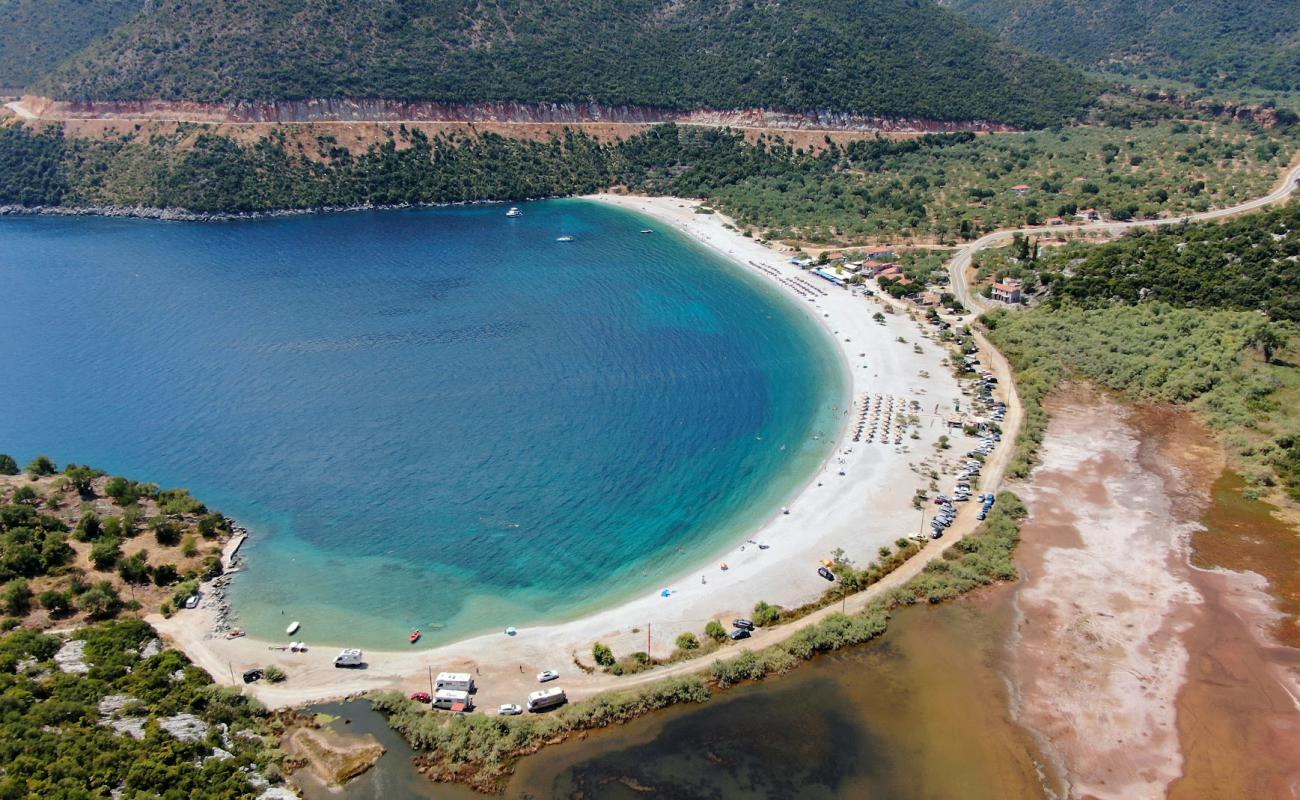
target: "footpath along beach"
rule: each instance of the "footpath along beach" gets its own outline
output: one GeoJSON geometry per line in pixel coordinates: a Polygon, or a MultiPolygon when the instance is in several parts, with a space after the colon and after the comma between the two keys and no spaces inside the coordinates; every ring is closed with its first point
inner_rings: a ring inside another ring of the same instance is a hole
{"type": "MultiPolygon", "coordinates": [[[[878,549],[922,529],[922,515],[910,503],[915,490],[930,484],[921,472],[937,471],[943,490],[951,489],[951,463],[969,448],[961,433],[946,430],[943,419],[968,403],[947,363],[948,349],[922,336],[921,326],[903,313],[886,314],[884,324],[872,319],[881,302],[832,285],[789,264],[787,255],[738,234],[721,215],[697,213],[694,200],[603,195],[593,198],[646,216],[715,250],[751,276],[781,291],[821,323],[837,346],[849,376],[852,402],[833,453],[798,495],[759,528],[686,573],[662,576],[668,597],[658,591],[578,619],[522,628],[512,637],[496,631],[428,650],[365,651],[366,670],[339,670],[331,664],[338,647],[312,644],[313,632],[304,628],[291,638],[310,646],[305,654],[277,650],[288,643],[223,636],[221,597],[206,598],[201,608],[148,619],[161,633],[219,681],[234,683],[246,668],[276,664],[289,675],[283,684],[256,683],[250,687],[269,707],[288,707],[380,689],[427,690],[430,671],[465,671],[477,675],[477,707],[487,711],[504,702],[520,703],[536,686],[535,673],[555,669],[571,700],[708,668],[711,658],[682,662],[625,677],[579,671],[574,656],[590,664],[592,643],[605,642],[619,655],[645,649],[660,657],[669,655],[680,632],[701,633],[708,620],[748,616],[759,600],[791,607],[813,600],[829,586],[815,570],[838,547],[858,565],[874,560],[878,549]],[[916,422],[903,430],[895,420],[887,441],[851,441],[864,401],[879,420],[914,413],[916,422]],[[940,455],[935,442],[945,433],[954,439],[954,446],[940,455]]],[[[977,526],[975,504],[966,504],[948,533],[871,589],[847,599],[850,612],[916,574],[930,560],[977,526]]],[[[1021,418],[1005,360],[986,349],[981,355],[1000,381],[999,393],[1009,408],[1003,427],[1008,434],[986,462],[981,483],[986,491],[997,488],[1021,418]]],[[[840,608],[835,606],[788,624],[757,632],[749,641],[728,644],[721,653],[776,643],[840,608]]],[[[347,635],[329,631],[333,642],[347,635]]]]}

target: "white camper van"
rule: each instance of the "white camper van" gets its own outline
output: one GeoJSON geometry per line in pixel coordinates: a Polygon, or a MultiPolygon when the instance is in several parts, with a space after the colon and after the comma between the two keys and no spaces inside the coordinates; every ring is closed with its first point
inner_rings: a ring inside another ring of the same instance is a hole
{"type": "Polygon", "coordinates": [[[338,654],[334,660],[334,666],[337,668],[355,668],[363,666],[363,655],[361,649],[344,649],[338,654]]]}
{"type": "Polygon", "coordinates": [[[528,695],[527,707],[530,712],[536,712],[562,705],[568,701],[563,689],[557,687],[533,692],[528,695]]]}
{"type": "Polygon", "coordinates": [[[440,672],[436,678],[435,685],[437,690],[448,689],[466,692],[474,692],[474,681],[472,676],[468,673],[460,673],[440,672]]]}
{"type": "Polygon", "coordinates": [[[467,711],[471,709],[472,703],[469,692],[450,689],[439,689],[433,698],[432,707],[447,710],[467,711]]]}

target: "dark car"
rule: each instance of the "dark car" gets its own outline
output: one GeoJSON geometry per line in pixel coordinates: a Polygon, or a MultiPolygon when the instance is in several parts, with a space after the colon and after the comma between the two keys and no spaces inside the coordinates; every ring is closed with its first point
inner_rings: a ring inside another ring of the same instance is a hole
{"type": "Polygon", "coordinates": [[[262,669],[249,669],[242,674],[243,682],[247,684],[255,682],[261,679],[265,675],[262,669]]]}
{"type": "Polygon", "coordinates": [[[732,640],[740,640],[748,638],[752,635],[749,630],[744,628],[737,628],[730,633],[729,636],[732,640]]]}
{"type": "Polygon", "coordinates": [[[750,631],[754,630],[755,626],[751,620],[743,618],[733,620],[733,627],[750,631]]]}
{"type": "Polygon", "coordinates": [[[826,567],[823,566],[818,568],[818,574],[823,578],[829,581],[835,581],[835,575],[826,567]]]}

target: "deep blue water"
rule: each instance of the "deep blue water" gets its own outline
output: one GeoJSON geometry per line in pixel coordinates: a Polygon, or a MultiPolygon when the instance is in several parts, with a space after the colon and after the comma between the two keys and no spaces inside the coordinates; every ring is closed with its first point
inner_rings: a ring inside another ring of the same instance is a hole
{"type": "Polygon", "coordinates": [[[424,628],[427,644],[499,627],[567,616],[637,592],[650,591],[766,516],[816,469],[835,433],[846,378],[827,337],[806,312],[701,246],[636,215],[586,201],[527,203],[524,217],[508,221],[501,206],[309,216],[212,224],[53,217],[0,219],[0,449],[25,460],[40,452],[168,486],[183,486],[253,529],[249,570],[235,582],[235,604],[249,633],[280,639],[286,619],[301,619],[307,641],[396,647],[411,627],[424,628]]]}

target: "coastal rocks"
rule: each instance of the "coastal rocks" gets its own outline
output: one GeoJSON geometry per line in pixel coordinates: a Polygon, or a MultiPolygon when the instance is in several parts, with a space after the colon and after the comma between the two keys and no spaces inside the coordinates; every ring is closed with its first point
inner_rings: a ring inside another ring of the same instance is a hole
{"type": "Polygon", "coordinates": [[[76,674],[84,674],[89,672],[90,666],[85,660],[85,648],[86,644],[84,640],[74,639],[67,642],[55,653],[54,658],[55,663],[62,672],[76,674]]]}

